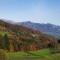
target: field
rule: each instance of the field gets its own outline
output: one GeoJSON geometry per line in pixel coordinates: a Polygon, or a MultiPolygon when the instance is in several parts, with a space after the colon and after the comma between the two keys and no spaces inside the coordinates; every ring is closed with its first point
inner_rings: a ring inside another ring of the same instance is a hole
{"type": "Polygon", "coordinates": [[[11,52],[6,54],[7,58],[7,60],[60,60],[60,53],[52,54],[51,54],[49,49],[44,49],[36,51],[24,52],[14,52],[16,53],[12,52],[14,53],[11,52]]]}

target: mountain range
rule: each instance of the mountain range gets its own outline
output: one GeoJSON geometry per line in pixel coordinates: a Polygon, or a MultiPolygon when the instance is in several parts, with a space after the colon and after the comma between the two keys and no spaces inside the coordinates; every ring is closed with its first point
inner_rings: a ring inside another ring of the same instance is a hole
{"type": "Polygon", "coordinates": [[[17,25],[22,25],[26,27],[31,28],[37,30],[46,34],[49,34],[58,38],[60,37],[60,26],[48,23],[47,24],[41,23],[35,23],[28,21],[26,22],[21,22],[19,23],[18,21],[17,25]]]}

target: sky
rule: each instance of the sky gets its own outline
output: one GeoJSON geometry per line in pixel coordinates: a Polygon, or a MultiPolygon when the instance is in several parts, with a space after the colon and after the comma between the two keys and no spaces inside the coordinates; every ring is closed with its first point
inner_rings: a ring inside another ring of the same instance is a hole
{"type": "Polygon", "coordinates": [[[13,21],[18,22],[29,21],[39,23],[49,23],[53,24],[60,25],[60,0],[0,0],[0,19],[10,20],[13,21]]]}

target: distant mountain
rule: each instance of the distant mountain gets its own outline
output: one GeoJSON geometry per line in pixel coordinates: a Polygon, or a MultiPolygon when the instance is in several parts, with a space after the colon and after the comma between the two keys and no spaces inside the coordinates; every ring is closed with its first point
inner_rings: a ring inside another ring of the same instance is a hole
{"type": "Polygon", "coordinates": [[[48,34],[55,36],[59,38],[60,36],[60,26],[59,26],[52,24],[49,23],[45,24],[35,23],[28,21],[26,22],[22,22],[18,23],[18,25],[22,25],[26,27],[34,29],[42,32],[48,34]]]}
{"type": "MultiPolygon", "coordinates": [[[[42,48],[46,48],[50,46],[49,45],[50,43],[53,47],[53,44],[51,43],[55,43],[55,39],[56,41],[55,37],[47,35],[48,34],[43,34],[42,32],[29,28],[23,26],[23,25],[12,24],[8,22],[1,20],[0,21],[0,49],[3,49],[11,51],[24,51],[37,50],[42,48]]],[[[31,24],[34,25],[33,23],[29,22],[26,24],[31,24]]],[[[30,26],[28,25],[30,28],[31,25],[30,26]]]]}

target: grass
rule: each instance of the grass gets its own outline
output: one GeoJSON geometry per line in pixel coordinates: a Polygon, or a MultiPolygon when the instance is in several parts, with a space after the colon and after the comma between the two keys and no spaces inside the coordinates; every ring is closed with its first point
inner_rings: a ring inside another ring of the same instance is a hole
{"type": "Polygon", "coordinates": [[[22,52],[24,51],[18,52],[12,52],[6,53],[10,56],[19,57],[17,56],[21,57],[25,56],[23,57],[28,56],[33,56],[31,57],[38,56],[43,56],[51,54],[50,53],[49,49],[43,49],[36,51],[32,51],[22,52]]]}
{"type": "Polygon", "coordinates": [[[24,51],[18,52],[10,52],[6,53],[6,55],[7,59],[5,60],[60,60],[60,53],[52,54],[51,54],[49,49],[40,49],[42,50],[35,51],[23,52],[24,51]]]}
{"type": "Polygon", "coordinates": [[[35,51],[31,51],[31,53],[38,55],[36,56],[41,56],[50,55],[50,50],[48,49],[40,49],[42,50],[35,51]]]}
{"type": "Polygon", "coordinates": [[[51,54],[49,49],[42,49],[42,50],[38,50],[38,51],[31,51],[29,53],[28,52],[26,53],[26,52],[22,52],[22,51],[21,52],[15,52],[15,53],[14,52],[12,53],[11,51],[10,53],[7,53],[8,60],[60,60],[60,53],[57,53],[57,54],[51,54]],[[30,53],[30,54],[29,53],[30,53]]]}

